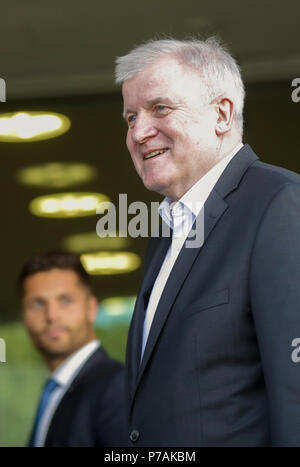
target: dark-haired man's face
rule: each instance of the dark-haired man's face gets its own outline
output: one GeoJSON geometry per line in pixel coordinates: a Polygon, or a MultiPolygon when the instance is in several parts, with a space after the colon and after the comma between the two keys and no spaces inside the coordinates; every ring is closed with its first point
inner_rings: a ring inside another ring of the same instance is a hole
{"type": "Polygon", "coordinates": [[[66,358],[94,338],[93,324],[97,313],[97,301],[79,281],[77,274],[70,270],[53,269],[49,271],[34,274],[25,279],[22,305],[24,321],[33,342],[46,358],[66,358]]]}

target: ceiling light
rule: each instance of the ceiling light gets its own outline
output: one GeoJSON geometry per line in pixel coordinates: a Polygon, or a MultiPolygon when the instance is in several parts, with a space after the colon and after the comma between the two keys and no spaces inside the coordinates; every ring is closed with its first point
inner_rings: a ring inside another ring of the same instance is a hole
{"type": "Polygon", "coordinates": [[[80,192],[73,192],[68,193],[60,193],[38,197],[32,200],[29,205],[29,209],[32,214],[42,217],[55,218],[64,218],[83,217],[97,214],[96,213],[96,209],[99,203],[110,200],[106,195],[98,193],[80,192]]]}
{"type": "Polygon", "coordinates": [[[29,142],[49,139],[60,135],[68,131],[71,125],[69,118],[64,115],[57,113],[34,111],[26,111],[22,112],[17,112],[0,114],[0,141],[5,142],[29,142]]]}
{"type": "Polygon", "coordinates": [[[21,184],[34,187],[43,188],[65,188],[92,181],[97,175],[97,169],[90,165],[83,163],[68,163],[54,162],[52,163],[40,164],[24,168],[18,171],[16,178],[21,184]]]}
{"type": "Polygon", "coordinates": [[[114,236],[116,237],[109,237],[101,238],[94,232],[86,232],[72,235],[67,237],[63,240],[63,248],[75,253],[79,253],[95,251],[104,250],[118,250],[126,248],[129,246],[130,242],[129,238],[114,236]]]}
{"type": "Polygon", "coordinates": [[[92,275],[106,275],[127,273],[135,270],[139,268],[141,263],[140,257],[137,254],[129,252],[101,252],[97,253],[89,253],[81,255],[81,260],[87,272],[92,275]]]}

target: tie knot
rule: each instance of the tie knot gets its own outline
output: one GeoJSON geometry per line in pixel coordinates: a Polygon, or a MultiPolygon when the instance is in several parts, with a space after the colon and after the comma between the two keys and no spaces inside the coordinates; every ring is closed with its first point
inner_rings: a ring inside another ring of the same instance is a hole
{"type": "Polygon", "coordinates": [[[44,393],[46,393],[51,394],[59,385],[59,383],[55,380],[51,378],[49,379],[48,379],[44,387],[44,393]]]}

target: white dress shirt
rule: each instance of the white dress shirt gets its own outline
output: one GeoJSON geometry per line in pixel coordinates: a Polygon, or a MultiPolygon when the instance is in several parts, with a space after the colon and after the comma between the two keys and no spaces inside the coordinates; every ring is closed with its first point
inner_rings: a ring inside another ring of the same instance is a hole
{"type": "Polygon", "coordinates": [[[195,220],[213,188],[224,170],[230,161],[243,146],[241,142],[233,150],[230,154],[225,157],[213,167],[183,195],[179,201],[173,202],[167,197],[163,200],[159,207],[159,213],[163,219],[173,231],[171,244],[167,252],[159,273],[153,286],[145,316],[143,331],[143,335],[141,357],[141,361],[143,356],[151,326],[158,304],[169,276],[181,249],[195,220]]]}
{"type": "Polygon", "coordinates": [[[55,380],[59,385],[52,393],[46,408],[39,423],[37,430],[35,446],[40,447],[44,446],[44,444],[51,421],[57,407],[62,398],[81,369],[90,356],[100,347],[100,340],[93,340],[74,353],[58,366],[55,371],[48,377],[55,380]]]}

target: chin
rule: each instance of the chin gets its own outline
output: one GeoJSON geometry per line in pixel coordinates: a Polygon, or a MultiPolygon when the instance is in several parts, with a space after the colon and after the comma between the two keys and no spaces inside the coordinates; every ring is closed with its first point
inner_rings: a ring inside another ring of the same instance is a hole
{"type": "Polygon", "coordinates": [[[42,348],[40,348],[41,352],[46,356],[52,358],[60,357],[64,357],[66,358],[73,353],[71,349],[65,346],[45,346],[42,348]]]}
{"type": "Polygon", "coordinates": [[[41,342],[39,346],[40,350],[46,353],[56,355],[54,354],[68,353],[68,349],[71,345],[69,343],[65,341],[60,339],[55,339],[57,340],[53,340],[50,342],[48,341],[44,342],[46,341],[41,342]]]}
{"type": "Polygon", "coordinates": [[[142,180],[145,187],[146,188],[150,191],[153,191],[162,195],[164,195],[165,191],[167,191],[167,184],[162,181],[163,180],[157,180],[149,179],[147,180],[146,178],[142,180]]]}

